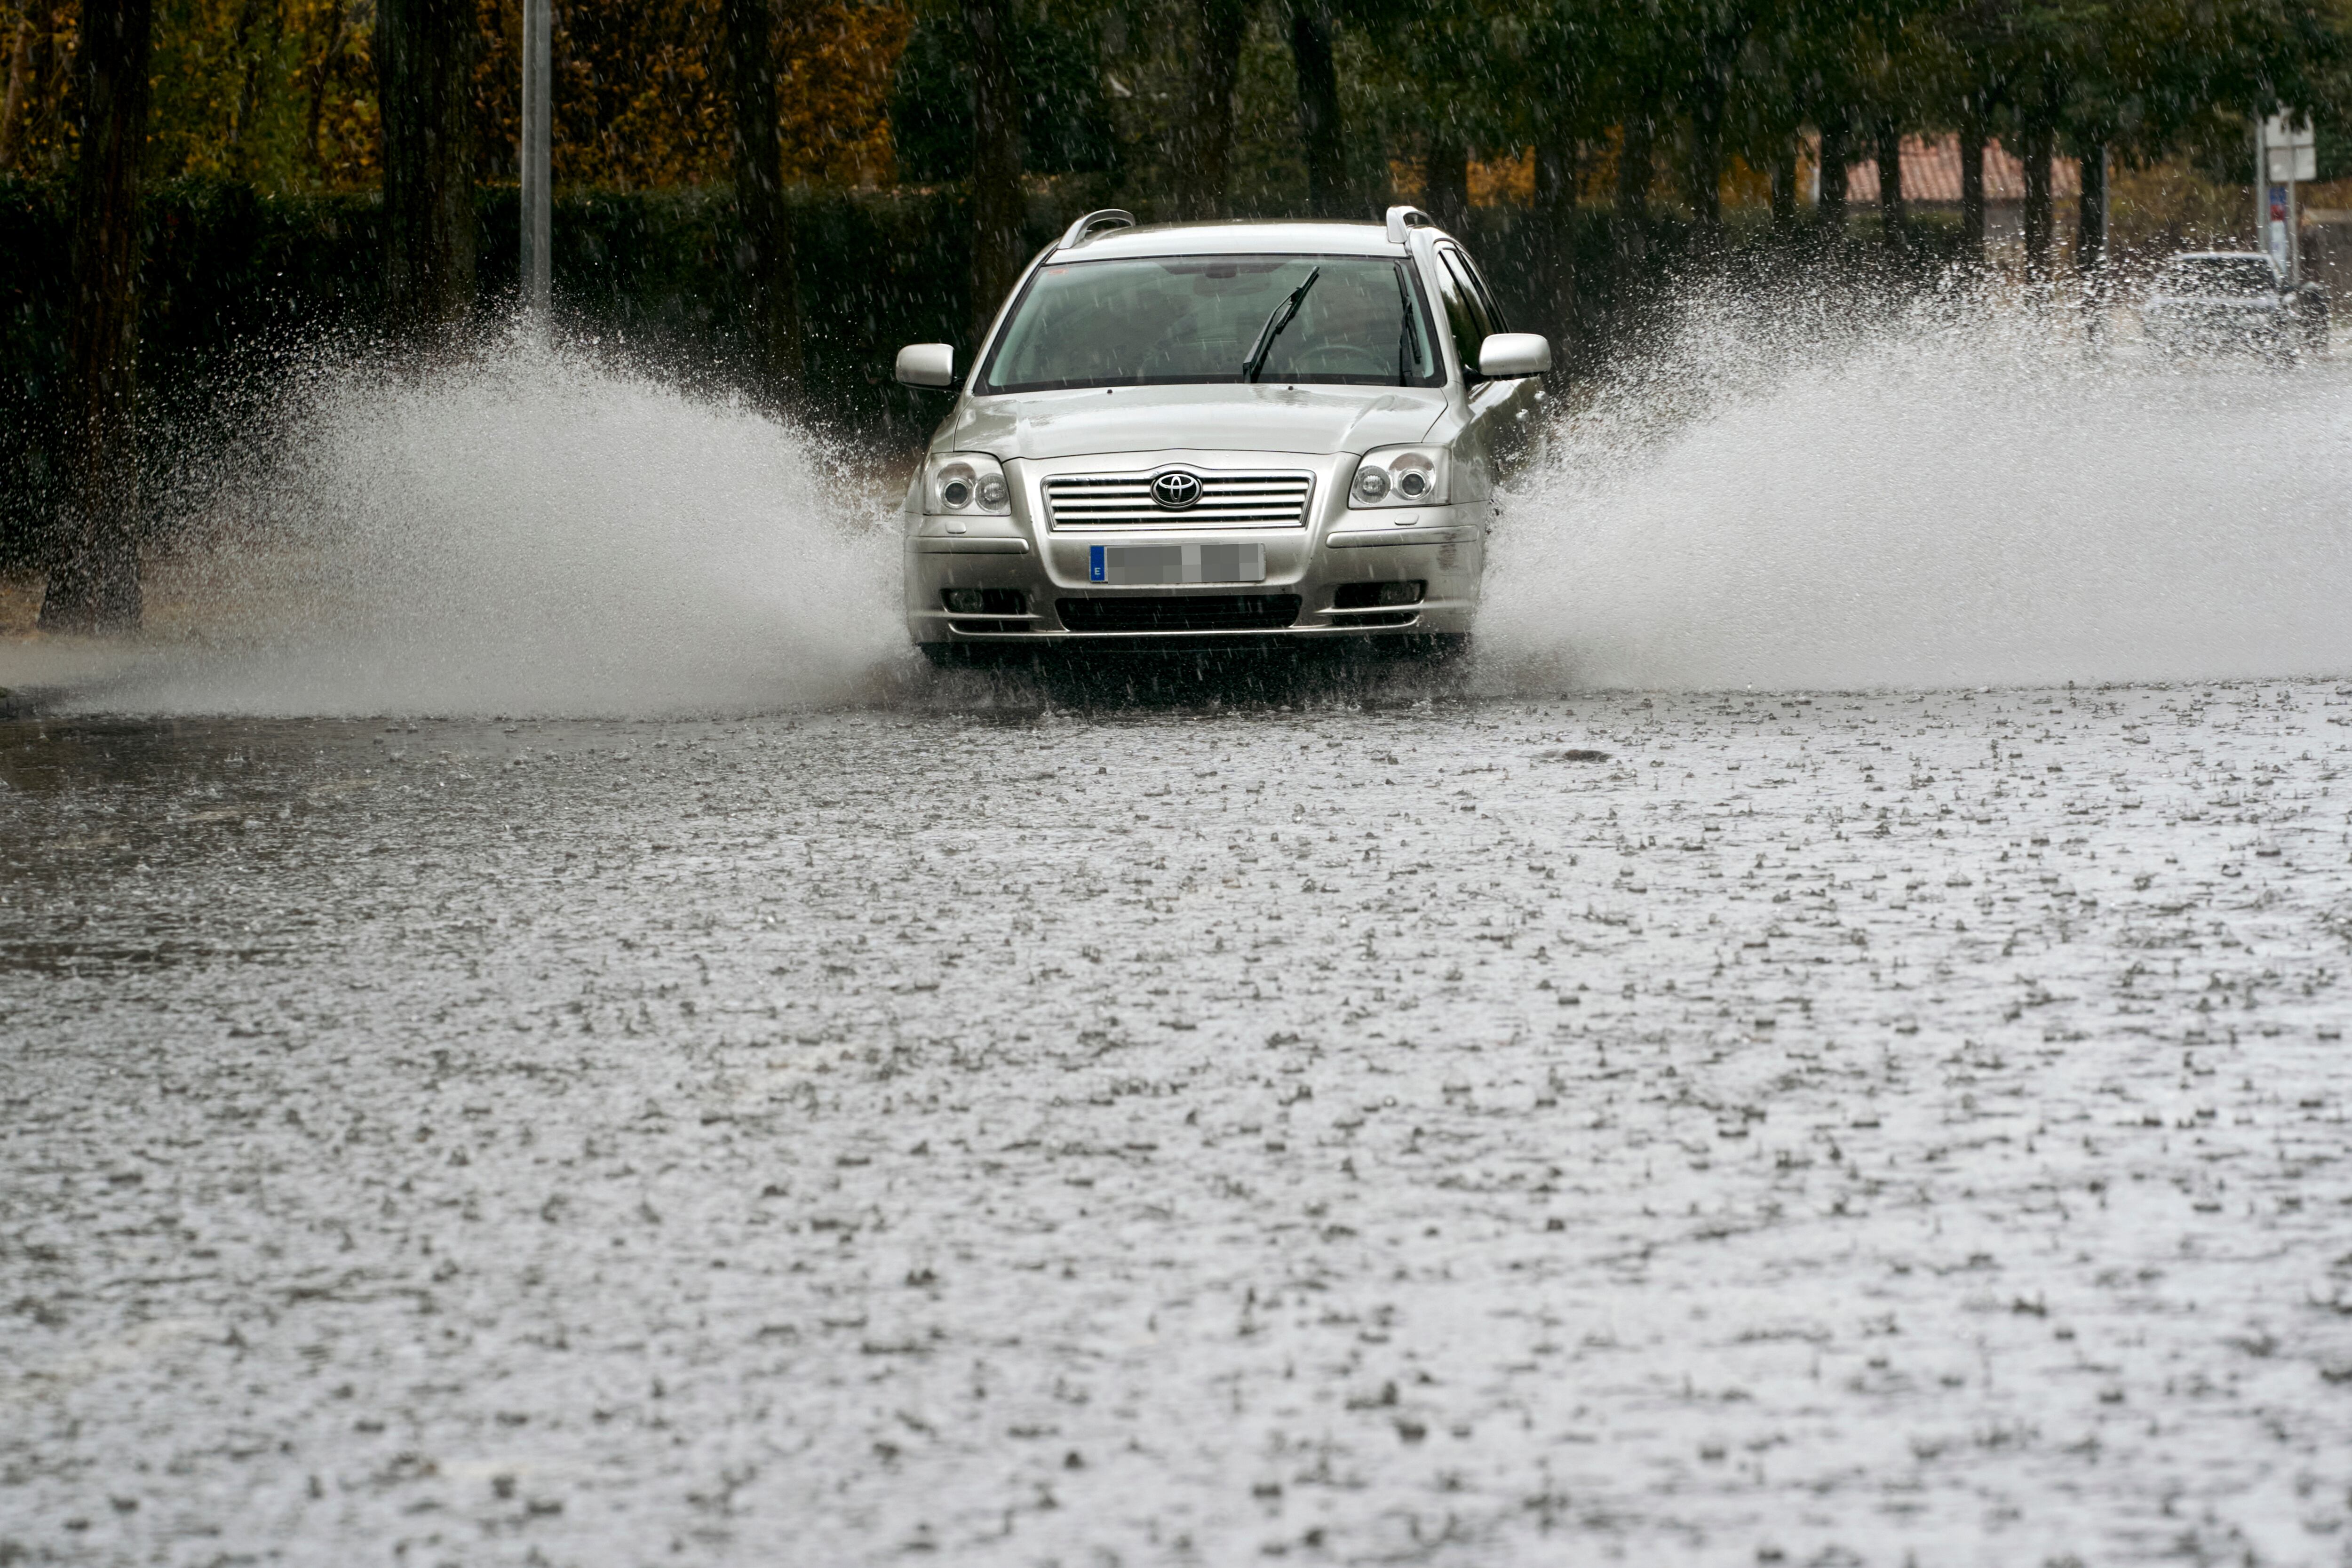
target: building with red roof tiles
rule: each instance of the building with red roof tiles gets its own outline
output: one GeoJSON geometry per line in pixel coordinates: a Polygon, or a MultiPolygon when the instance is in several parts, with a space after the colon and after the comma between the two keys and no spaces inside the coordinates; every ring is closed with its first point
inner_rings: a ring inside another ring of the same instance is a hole
{"type": "MultiPolygon", "coordinates": [[[[1961,200],[1961,160],[1958,136],[1948,134],[1935,138],[1906,137],[1901,143],[1902,192],[1907,203],[1958,206],[1961,200]]],[[[1986,144],[1984,154],[1985,199],[1988,205],[2021,204],[2025,196],[2024,164],[1994,140],[1986,144]]],[[[1854,206],[1876,203],[1880,194],[1878,162],[1874,158],[1849,164],[1848,200],[1854,206]]],[[[2075,199],[2082,190],[2079,161],[2059,156],[2053,160],[2052,195],[2053,201],[2075,199]]]]}

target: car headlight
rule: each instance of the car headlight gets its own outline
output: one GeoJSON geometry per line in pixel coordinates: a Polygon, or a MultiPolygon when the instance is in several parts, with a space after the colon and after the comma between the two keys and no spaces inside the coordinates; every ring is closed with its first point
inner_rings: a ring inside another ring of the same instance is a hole
{"type": "Polygon", "coordinates": [[[1366,455],[1360,461],[1349,491],[1350,508],[1409,507],[1445,503],[1447,460],[1444,447],[1413,447],[1379,449],[1366,455]]]}
{"type": "Polygon", "coordinates": [[[952,453],[930,458],[924,490],[924,510],[927,515],[1007,514],[1010,510],[1010,489],[1000,461],[985,454],[952,453]]]}

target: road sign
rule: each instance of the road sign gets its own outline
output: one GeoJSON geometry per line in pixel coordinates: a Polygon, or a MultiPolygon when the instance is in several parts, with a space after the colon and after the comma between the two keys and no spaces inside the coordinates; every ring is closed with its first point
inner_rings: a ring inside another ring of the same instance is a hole
{"type": "Polygon", "coordinates": [[[2263,122],[2262,134],[2266,154],[2264,176],[2270,183],[2307,182],[2316,180],[2315,133],[2307,121],[2298,126],[2292,116],[2281,113],[2263,122]]]}

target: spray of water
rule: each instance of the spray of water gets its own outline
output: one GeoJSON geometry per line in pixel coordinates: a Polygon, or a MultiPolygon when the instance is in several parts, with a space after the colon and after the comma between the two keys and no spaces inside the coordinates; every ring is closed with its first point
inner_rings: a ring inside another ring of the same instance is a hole
{"type": "MultiPolygon", "coordinates": [[[[1893,320],[1797,310],[1771,290],[1693,303],[1672,338],[1576,398],[1497,528],[1480,630],[1482,684],[1509,691],[1579,686],[1854,688],[2352,673],[2352,361],[2282,367],[2251,361],[2157,364],[2126,347],[2098,349],[2032,311],[1948,299],[1893,320]]],[[[280,416],[210,509],[209,542],[181,565],[194,633],[110,658],[83,705],[145,712],[640,714],[884,700],[915,678],[896,608],[897,546],[885,499],[823,441],[746,406],[698,395],[581,351],[515,342],[421,374],[353,357],[294,375],[280,416]]]]}
{"type": "Polygon", "coordinates": [[[610,714],[730,710],[864,700],[905,663],[896,616],[897,541],[870,487],[822,441],[741,404],[702,397],[575,350],[515,341],[426,372],[394,372],[359,359],[298,374],[247,479],[215,500],[207,540],[181,567],[180,584],[199,603],[205,647],[167,647],[89,700],[117,709],[316,714],[408,712],[610,714]]]}
{"type": "Polygon", "coordinates": [[[1480,644],[1487,679],[1507,687],[1864,688],[2339,674],[2352,669],[2352,367],[2330,360],[2286,367],[2253,359],[2161,363],[2129,342],[2088,342],[2078,320],[1970,300],[1937,300],[1891,321],[1801,310],[1753,296],[1698,300],[1661,350],[1612,374],[1557,426],[1549,456],[1508,505],[1492,552],[1480,644]]]}

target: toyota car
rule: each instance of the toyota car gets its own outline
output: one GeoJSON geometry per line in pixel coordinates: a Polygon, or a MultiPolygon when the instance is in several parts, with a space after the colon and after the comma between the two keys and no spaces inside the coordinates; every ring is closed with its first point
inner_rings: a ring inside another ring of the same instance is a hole
{"type": "Polygon", "coordinates": [[[1088,214],[1030,264],[967,368],[946,344],[912,344],[898,354],[898,380],[953,394],[904,500],[905,606],[913,639],[936,664],[971,663],[1044,647],[1150,649],[1344,642],[1444,655],[1465,645],[1475,611],[1498,471],[1529,452],[1551,348],[1542,337],[1509,331],[1491,290],[1462,246],[1413,208],[1393,208],[1384,221],[1139,226],[1124,211],[1088,214]]]}

